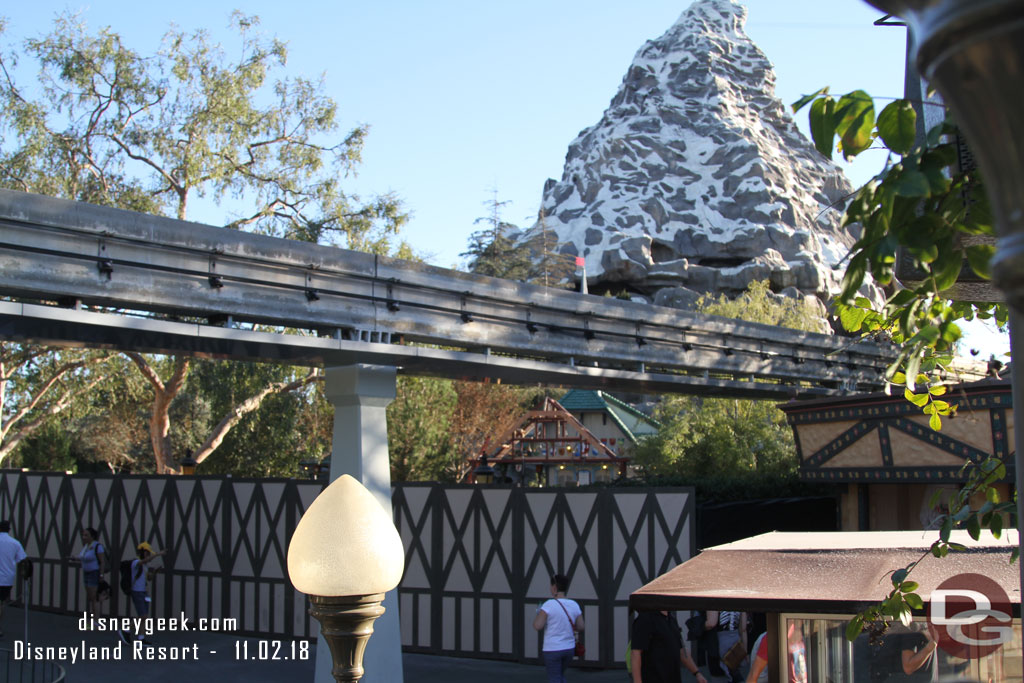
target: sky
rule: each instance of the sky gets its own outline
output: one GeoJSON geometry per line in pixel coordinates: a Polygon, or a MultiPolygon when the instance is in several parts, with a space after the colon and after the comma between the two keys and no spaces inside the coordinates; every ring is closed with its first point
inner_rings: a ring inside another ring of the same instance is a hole
{"type": "MultiPolygon", "coordinates": [[[[387,191],[400,196],[411,216],[403,235],[423,259],[443,267],[462,266],[469,236],[493,199],[504,202],[502,219],[523,227],[533,224],[546,178],[560,178],[568,146],[581,130],[597,122],[613,97],[637,50],[670,29],[690,1],[528,0],[485,2],[478,0],[352,0],[276,2],[207,0],[141,4],[116,0],[40,2],[3,4],[0,14],[8,20],[6,44],[46,32],[59,12],[72,11],[92,30],[110,26],[131,47],[143,53],[155,51],[171,23],[188,32],[204,27],[215,40],[226,35],[230,12],[237,7],[261,18],[262,31],[289,43],[288,73],[325,79],[325,91],[338,102],[342,131],[363,123],[370,127],[357,177],[348,179],[347,189],[366,197],[387,191]]],[[[882,99],[902,96],[906,29],[872,25],[882,13],[859,0],[749,0],[746,31],[776,67],[776,95],[787,105],[827,84],[837,95],[860,88],[882,99]]],[[[862,184],[882,167],[883,152],[868,151],[847,171],[853,183],[862,184]]],[[[211,207],[190,219],[223,225],[224,211],[211,207]]],[[[806,111],[795,116],[806,132],[806,111]]]]}

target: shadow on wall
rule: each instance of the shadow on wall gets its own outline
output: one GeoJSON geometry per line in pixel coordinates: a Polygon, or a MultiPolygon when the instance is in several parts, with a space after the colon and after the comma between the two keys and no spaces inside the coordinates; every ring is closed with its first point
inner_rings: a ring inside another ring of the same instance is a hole
{"type": "Polygon", "coordinates": [[[838,498],[831,496],[802,498],[785,498],[713,503],[698,503],[696,507],[697,528],[696,535],[697,549],[703,549],[731,542],[770,531],[835,531],[840,529],[839,506],[838,498]]]}

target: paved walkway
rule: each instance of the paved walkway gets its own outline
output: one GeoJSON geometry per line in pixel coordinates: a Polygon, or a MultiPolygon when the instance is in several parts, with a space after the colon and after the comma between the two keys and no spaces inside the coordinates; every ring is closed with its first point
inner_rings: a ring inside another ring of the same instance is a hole
{"type": "MultiPolygon", "coordinates": [[[[80,630],[77,617],[29,610],[27,638],[24,609],[6,607],[0,627],[5,633],[0,640],[0,648],[34,655],[38,648],[85,648],[92,659],[62,662],[68,683],[99,681],[106,683],[163,683],[225,683],[238,680],[247,683],[312,683],[315,658],[315,644],[304,651],[297,642],[293,657],[291,641],[282,641],[280,649],[256,639],[216,633],[174,632],[166,631],[152,636],[153,648],[142,648],[140,654],[175,658],[157,662],[133,658],[132,647],[121,643],[116,634],[106,631],[80,630]],[[259,656],[275,654],[283,659],[262,661],[259,656]],[[118,652],[121,660],[110,660],[118,652]]],[[[406,654],[403,658],[404,676],[408,683],[543,683],[545,675],[541,666],[485,660],[406,654]]],[[[569,672],[569,683],[628,683],[624,669],[598,671],[581,669],[569,672]]],[[[0,652],[0,679],[18,681],[17,670],[4,667],[20,665],[9,654],[0,652]]],[[[368,672],[365,683],[376,683],[368,672]]],[[[46,659],[47,651],[37,653],[46,659]]]]}

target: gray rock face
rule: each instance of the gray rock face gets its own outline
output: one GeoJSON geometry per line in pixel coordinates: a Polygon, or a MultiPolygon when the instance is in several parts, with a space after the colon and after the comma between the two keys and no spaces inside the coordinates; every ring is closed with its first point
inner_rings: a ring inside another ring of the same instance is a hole
{"type": "Polygon", "coordinates": [[[856,237],[840,226],[841,208],[832,207],[852,190],[839,169],[816,152],[774,94],[775,77],[771,63],[743,31],[747,10],[731,0],[697,0],[663,36],[644,45],[636,55],[608,109],[597,124],[582,131],[569,147],[562,179],[545,183],[540,220],[520,238],[528,241],[544,227],[555,234],[563,251],[584,256],[590,289],[625,287],[662,302],[693,300],[688,292],[739,293],[754,279],[769,279],[777,292],[787,289],[825,301],[838,290],[842,272],[837,267],[856,237]]]}

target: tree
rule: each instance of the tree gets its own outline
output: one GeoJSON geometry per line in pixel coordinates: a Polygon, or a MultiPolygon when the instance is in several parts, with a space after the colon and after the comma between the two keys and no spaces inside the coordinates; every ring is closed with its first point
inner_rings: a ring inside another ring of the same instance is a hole
{"type": "Polygon", "coordinates": [[[25,41],[21,53],[39,63],[37,98],[16,83],[7,64],[18,62],[14,52],[0,58],[0,131],[7,133],[0,160],[0,179],[6,187],[187,219],[192,199],[209,196],[218,204],[229,197],[252,207],[226,225],[307,241],[330,241],[353,249],[382,250],[407,218],[395,196],[383,195],[364,203],[344,192],[339,181],[355,171],[368,129],[360,125],[332,143],[337,134],[336,103],[323,94],[323,82],[299,78],[270,79],[273,72],[287,64],[287,45],[276,39],[267,40],[255,33],[260,20],[235,12],[230,20],[240,43],[233,59],[202,30],[189,34],[171,29],[155,56],[142,56],[125,46],[120,36],[106,28],[90,36],[71,14],[59,17],[50,36],[25,41]]]}
{"type": "MultiPolygon", "coordinates": [[[[855,195],[845,210],[844,225],[859,224],[863,233],[852,247],[836,309],[846,330],[868,334],[887,334],[902,347],[899,356],[886,372],[891,384],[904,386],[904,397],[922,407],[934,430],[942,429],[941,416],[954,414],[955,406],[941,398],[946,392],[942,377],[960,336],[958,321],[994,318],[1003,326],[1009,317],[1006,304],[994,301],[952,301],[948,295],[966,263],[979,278],[990,279],[995,232],[984,184],[977,171],[958,163],[956,124],[950,117],[918,139],[916,103],[901,98],[886,105],[876,117],[872,97],[860,89],[834,100],[825,88],[794,103],[794,112],[810,103],[811,133],[818,151],[831,158],[837,135],[843,155],[850,159],[879,141],[890,153],[883,169],[855,195]],[[881,308],[856,293],[869,274],[879,283],[889,287],[890,295],[881,308]],[[894,268],[900,251],[909,254],[920,275],[916,284],[897,282],[894,268]],[[969,238],[977,236],[988,238],[979,242],[969,238]]],[[[963,527],[977,540],[985,527],[997,538],[1017,508],[1012,502],[1003,501],[993,485],[1006,477],[1006,464],[993,456],[970,468],[967,484],[947,502],[934,497],[931,506],[944,505],[939,536],[920,559],[892,573],[892,588],[884,600],[851,619],[845,635],[852,641],[865,629],[877,637],[897,618],[908,625],[914,611],[924,606],[910,573],[928,555],[940,558],[963,548],[949,541],[953,527],[963,527]],[[977,509],[971,506],[975,496],[984,501],[977,509]]],[[[1012,562],[1019,556],[1018,546],[1009,554],[1012,562]]]]}
{"type": "Polygon", "coordinates": [[[794,112],[810,103],[811,131],[818,151],[831,158],[837,135],[842,152],[848,160],[879,142],[890,152],[883,169],[854,195],[845,210],[844,225],[861,226],[861,235],[851,249],[841,291],[834,304],[843,327],[850,332],[889,337],[902,348],[886,374],[891,383],[904,386],[907,398],[916,401],[931,417],[933,429],[941,428],[941,417],[955,410],[937,397],[961,335],[958,321],[993,318],[1002,326],[1009,320],[1007,304],[995,301],[951,301],[949,294],[966,263],[979,278],[990,279],[990,262],[995,250],[993,217],[979,172],[960,166],[956,125],[949,117],[918,140],[915,104],[902,98],[888,103],[876,117],[872,98],[864,90],[853,91],[835,101],[825,88],[794,103],[794,112]],[[857,293],[869,275],[891,294],[880,308],[857,293]],[[919,274],[914,283],[895,280],[896,262],[902,252],[910,257],[919,274]],[[979,235],[990,239],[974,240],[979,235]]]}
{"type": "MultiPolygon", "coordinates": [[[[69,15],[60,16],[49,36],[24,42],[21,49],[0,52],[0,184],[10,188],[186,219],[196,198],[208,197],[218,205],[227,199],[249,208],[225,224],[289,238],[337,244],[351,248],[385,253],[406,217],[397,199],[387,194],[363,202],[343,191],[340,180],[356,170],[367,130],[363,125],[337,139],[336,104],[323,94],[323,81],[271,77],[287,63],[285,43],[257,35],[258,18],[234,13],[231,20],[239,43],[232,59],[201,30],[191,34],[170,30],[156,55],[143,56],[128,48],[117,34],[107,29],[91,35],[69,15]],[[37,85],[26,90],[15,81],[13,68],[20,55],[38,64],[37,85]]],[[[191,361],[175,359],[166,380],[155,370],[160,361],[136,353],[128,356],[154,389],[149,431],[158,472],[175,472],[170,437],[170,408],[186,383],[191,361]]],[[[316,378],[310,376],[267,385],[240,399],[199,446],[197,460],[205,459],[222,441],[225,434],[269,396],[300,389],[316,378]]]]}
{"type": "Polygon", "coordinates": [[[461,482],[473,467],[490,438],[503,433],[513,426],[544,391],[540,389],[497,384],[457,381],[454,385],[458,400],[451,421],[452,442],[455,456],[451,460],[447,480],[461,482]]]}
{"type": "Polygon", "coordinates": [[[45,426],[51,418],[67,410],[80,398],[105,379],[106,375],[98,368],[108,360],[109,354],[0,342],[0,404],[3,412],[0,421],[0,464],[4,461],[21,442],[45,426]]]}
{"type": "Polygon", "coordinates": [[[436,481],[451,480],[459,456],[453,449],[452,423],[459,396],[452,381],[443,379],[403,376],[398,379],[395,399],[387,408],[388,440],[392,481],[436,481]]]}
{"type": "Polygon", "coordinates": [[[471,272],[489,276],[522,281],[527,281],[532,276],[532,265],[528,248],[518,244],[509,235],[518,231],[518,227],[503,220],[501,216],[501,209],[510,202],[497,200],[497,189],[493,189],[493,198],[483,203],[489,210],[489,215],[475,220],[475,224],[484,223],[487,227],[470,235],[469,248],[459,256],[468,258],[467,268],[471,272]]]}
{"type": "MultiPolygon", "coordinates": [[[[663,399],[655,414],[662,426],[657,434],[639,444],[633,458],[634,465],[642,466],[648,477],[676,477],[691,481],[710,478],[759,476],[794,477],[797,465],[795,444],[784,414],[770,401],[671,396],[663,399]]],[[[772,294],[767,282],[754,281],[744,294],[732,300],[723,295],[716,299],[706,294],[697,301],[696,311],[807,331],[817,329],[819,321],[803,301],[772,294]]]]}

